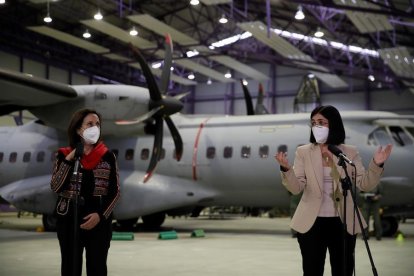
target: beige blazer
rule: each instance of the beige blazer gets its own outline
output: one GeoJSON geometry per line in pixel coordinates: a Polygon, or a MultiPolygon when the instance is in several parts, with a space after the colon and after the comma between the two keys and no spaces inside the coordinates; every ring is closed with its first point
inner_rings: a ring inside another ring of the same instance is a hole
{"type": "MultiPolygon", "coordinates": [[[[283,185],[293,194],[298,194],[303,191],[302,197],[290,224],[291,228],[300,233],[305,233],[310,230],[318,215],[322,202],[323,180],[323,168],[321,151],[318,145],[312,144],[307,144],[297,148],[293,168],[286,172],[281,172],[282,180],[283,185]]],[[[384,168],[377,166],[372,159],[366,171],[356,147],[343,144],[338,146],[346,156],[354,162],[356,167],[356,186],[363,191],[370,191],[378,184],[384,168]]],[[[341,219],[343,222],[343,205],[343,201],[342,185],[339,179],[345,177],[345,172],[342,167],[337,165],[339,159],[334,155],[333,162],[333,171],[337,170],[338,174],[334,176],[334,197],[339,199],[335,205],[341,219]]],[[[360,233],[361,231],[356,214],[354,216],[354,207],[350,189],[349,189],[347,196],[347,205],[346,220],[348,234],[360,233]]],[[[347,170],[352,182],[354,181],[354,170],[352,166],[347,165],[347,170]]],[[[366,223],[361,214],[361,219],[365,229],[366,223]]]]}

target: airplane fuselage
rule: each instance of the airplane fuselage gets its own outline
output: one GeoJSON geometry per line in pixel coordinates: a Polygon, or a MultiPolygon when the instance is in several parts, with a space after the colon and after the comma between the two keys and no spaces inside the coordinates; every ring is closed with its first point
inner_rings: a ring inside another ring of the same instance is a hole
{"type": "MultiPolygon", "coordinates": [[[[291,164],[294,159],[295,147],[308,143],[310,132],[308,114],[292,114],[288,115],[273,115],[214,117],[177,115],[173,117],[184,141],[184,152],[181,160],[177,161],[174,156],[174,144],[170,136],[166,133],[163,146],[164,152],[153,177],[145,185],[142,180],[148,164],[153,142],[153,135],[142,135],[125,138],[106,136],[103,141],[118,155],[122,196],[119,204],[114,212],[116,218],[126,219],[172,209],[193,206],[216,206],[289,207],[288,191],[281,184],[279,168],[273,157],[278,150],[287,151],[291,164]]],[[[19,208],[42,213],[52,213],[54,196],[49,189],[49,182],[55,153],[58,148],[66,145],[65,133],[33,122],[20,127],[0,127],[0,153],[2,157],[0,164],[0,187],[12,183],[6,192],[13,203],[19,208]]],[[[397,195],[398,204],[414,203],[414,173],[412,169],[414,148],[412,144],[404,146],[395,146],[391,158],[387,163],[383,178],[390,181],[385,188],[388,193],[383,204],[395,204],[397,195]],[[400,189],[405,191],[402,195],[400,189]]],[[[347,133],[346,142],[357,146],[366,166],[377,147],[368,137],[378,126],[359,122],[354,119],[344,118],[347,133]]]]}

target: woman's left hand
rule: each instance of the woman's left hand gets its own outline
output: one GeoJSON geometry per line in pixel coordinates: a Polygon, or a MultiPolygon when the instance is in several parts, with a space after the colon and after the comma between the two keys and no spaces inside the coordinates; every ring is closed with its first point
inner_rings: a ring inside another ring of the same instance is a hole
{"type": "Polygon", "coordinates": [[[80,228],[87,230],[91,230],[92,229],[100,222],[100,218],[98,213],[92,213],[82,218],[86,221],[84,223],[80,225],[80,228]]]}
{"type": "Polygon", "coordinates": [[[391,144],[387,144],[384,148],[381,146],[380,145],[376,151],[375,151],[373,159],[374,159],[375,164],[380,165],[384,164],[384,163],[388,158],[390,155],[392,150],[392,146],[391,144]]]}

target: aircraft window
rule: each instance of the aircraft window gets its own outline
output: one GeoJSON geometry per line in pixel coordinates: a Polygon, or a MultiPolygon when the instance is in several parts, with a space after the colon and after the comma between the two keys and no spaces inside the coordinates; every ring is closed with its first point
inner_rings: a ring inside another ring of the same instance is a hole
{"type": "Polygon", "coordinates": [[[141,150],[141,160],[148,160],[149,158],[149,149],[147,148],[145,148],[141,150]]]}
{"type": "Polygon", "coordinates": [[[0,152],[0,162],[4,161],[3,160],[4,154],[3,152],[0,152]]]}
{"type": "Polygon", "coordinates": [[[133,160],[134,154],[134,150],[132,149],[127,149],[125,155],[125,159],[128,160],[133,160]]]}
{"type": "Polygon", "coordinates": [[[119,152],[118,149],[113,149],[111,150],[112,152],[115,156],[116,157],[118,157],[119,152]]]}
{"type": "Polygon", "coordinates": [[[393,126],[389,128],[392,135],[392,138],[396,141],[398,145],[402,146],[411,144],[413,143],[409,136],[407,135],[401,127],[395,126],[393,126]]]}
{"type": "Polygon", "coordinates": [[[268,158],[269,150],[269,146],[265,145],[261,146],[260,146],[259,150],[259,154],[260,158],[268,158]]]}
{"type": "Polygon", "coordinates": [[[206,157],[209,159],[214,159],[215,157],[216,152],[216,148],[214,147],[208,147],[206,151],[206,157]]]}
{"type": "Polygon", "coordinates": [[[251,153],[251,149],[250,146],[243,146],[241,150],[241,157],[244,158],[249,158],[251,153]]]}
{"type": "Polygon", "coordinates": [[[23,162],[26,163],[30,161],[31,153],[29,152],[25,152],[23,156],[23,162]]]}
{"type": "MultiPolygon", "coordinates": [[[[36,158],[37,162],[44,162],[45,157],[45,153],[44,151],[40,151],[39,153],[38,151],[36,158]]],[[[55,154],[52,155],[55,156],[55,154]]]]}
{"type": "Polygon", "coordinates": [[[224,148],[224,150],[223,154],[224,158],[231,158],[232,156],[233,148],[229,146],[228,146],[224,148]]]}
{"type": "Polygon", "coordinates": [[[376,128],[368,137],[368,144],[371,145],[384,145],[392,143],[391,137],[388,134],[384,128],[376,128]]]}
{"type": "Polygon", "coordinates": [[[11,163],[15,163],[17,159],[17,154],[16,152],[12,152],[9,157],[9,162],[11,163]]]}
{"type": "Polygon", "coordinates": [[[407,130],[411,135],[412,136],[414,137],[414,127],[406,127],[407,130]]]}

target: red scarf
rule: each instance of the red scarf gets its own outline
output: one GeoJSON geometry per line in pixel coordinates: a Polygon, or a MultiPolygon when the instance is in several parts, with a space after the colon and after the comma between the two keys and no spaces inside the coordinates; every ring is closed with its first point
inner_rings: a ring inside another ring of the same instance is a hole
{"type": "MultiPolygon", "coordinates": [[[[96,167],[96,166],[100,161],[102,157],[108,150],[108,149],[101,141],[100,143],[96,145],[88,155],[83,154],[80,162],[84,169],[89,170],[90,170],[96,167]]],[[[63,153],[65,157],[66,156],[74,149],[70,147],[64,147],[59,149],[59,151],[63,153]]]]}

